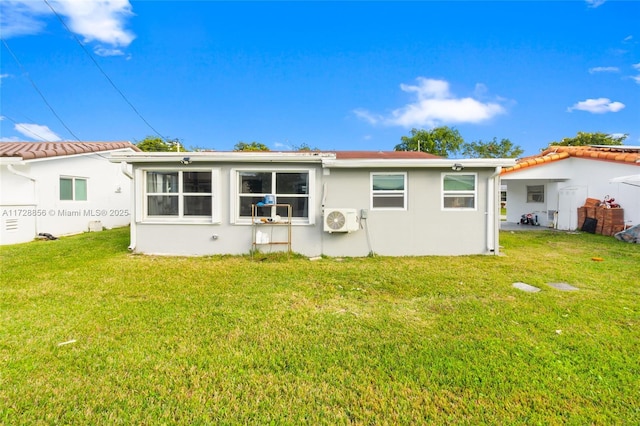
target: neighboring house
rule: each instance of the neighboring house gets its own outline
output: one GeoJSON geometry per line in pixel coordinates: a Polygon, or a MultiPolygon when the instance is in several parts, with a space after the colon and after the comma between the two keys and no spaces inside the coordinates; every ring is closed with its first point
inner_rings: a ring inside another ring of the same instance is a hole
{"type": "Polygon", "coordinates": [[[126,165],[115,164],[108,160],[109,153],[132,153],[140,150],[129,142],[0,142],[0,244],[10,244],[31,241],[41,233],[47,233],[56,236],[87,231],[91,225],[96,229],[124,226],[130,224],[131,192],[131,180],[121,171],[126,165]]]}
{"type": "Polygon", "coordinates": [[[372,253],[391,256],[432,255],[497,254],[498,250],[500,192],[499,175],[501,167],[515,164],[515,160],[503,159],[471,160],[450,160],[419,152],[196,152],[192,153],[120,153],[112,155],[112,162],[128,162],[133,166],[134,184],[134,199],[130,249],[138,253],[189,255],[242,254],[257,248],[262,251],[286,250],[290,246],[292,251],[309,256],[366,256],[372,253]],[[253,207],[272,194],[277,204],[291,205],[291,225],[281,226],[288,218],[287,207],[253,207]],[[268,241],[284,243],[279,245],[262,245],[268,241]],[[271,218],[277,225],[261,223],[271,218]]]}
{"type": "Polygon", "coordinates": [[[552,146],[538,155],[521,159],[516,165],[502,170],[501,177],[502,183],[507,185],[507,222],[519,222],[521,215],[531,213],[537,215],[541,226],[556,227],[563,230],[573,230],[578,228],[578,218],[577,209],[585,204],[587,197],[604,201],[605,197],[613,198],[624,210],[624,216],[626,224],[640,224],[640,192],[637,187],[621,183],[610,183],[611,178],[633,175],[640,173],[640,147],[624,146],[580,146],[576,147],[552,146]]]}

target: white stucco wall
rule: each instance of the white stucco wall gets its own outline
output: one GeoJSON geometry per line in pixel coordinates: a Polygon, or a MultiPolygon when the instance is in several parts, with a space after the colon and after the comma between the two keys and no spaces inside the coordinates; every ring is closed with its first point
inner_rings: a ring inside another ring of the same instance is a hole
{"type": "Polygon", "coordinates": [[[125,226],[130,223],[132,204],[131,180],[124,175],[119,164],[112,163],[106,158],[107,152],[29,160],[13,167],[19,174],[12,173],[6,165],[0,167],[1,178],[0,195],[0,243],[7,244],[31,241],[40,233],[48,233],[57,236],[84,232],[88,231],[90,222],[99,220],[105,228],[125,226]],[[87,201],[60,201],[60,180],[61,176],[83,178],[87,180],[87,201]]]}
{"type": "Polygon", "coordinates": [[[576,223],[573,216],[577,217],[577,208],[583,205],[586,198],[594,198],[602,200],[608,195],[616,200],[624,210],[626,222],[636,224],[640,223],[640,188],[624,184],[612,184],[608,181],[615,177],[640,173],[640,169],[638,165],[577,158],[571,158],[510,173],[502,177],[502,183],[507,185],[507,222],[518,222],[522,214],[537,212],[541,221],[541,226],[551,226],[551,222],[547,216],[548,212],[566,207],[572,216],[570,220],[560,221],[566,223],[576,223]],[[545,185],[545,203],[526,203],[526,185],[545,185]],[[572,194],[577,200],[561,200],[568,194],[572,194]]]}

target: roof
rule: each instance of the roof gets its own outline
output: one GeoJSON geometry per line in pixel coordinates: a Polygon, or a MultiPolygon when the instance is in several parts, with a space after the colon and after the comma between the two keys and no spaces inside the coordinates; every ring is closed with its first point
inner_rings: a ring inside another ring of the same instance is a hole
{"type": "Polygon", "coordinates": [[[7,157],[20,158],[26,160],[65,156],[123,149],[129,148],[136,152],[141,150],[129,142],[0,142],[0,157],[7,157]]]}
{"type": "Polygon", "coordinates": [[[443,158],[441,157],[427,153],[418,151],[335,151],[336,158],[339,160],[350,159],[428,159],[443,158]]]}
{"type": "Polygon", "coordinates": [[[501,173],[503,175],[524,169],[551,163],[573,157],[583,159],[596,160],[640,166],[640,147],[630,146],[607,146],[600,145],[596,146],[552,146],[537,155],[523,158],[518,160],[514,166],[505,168],[501,173]]]}

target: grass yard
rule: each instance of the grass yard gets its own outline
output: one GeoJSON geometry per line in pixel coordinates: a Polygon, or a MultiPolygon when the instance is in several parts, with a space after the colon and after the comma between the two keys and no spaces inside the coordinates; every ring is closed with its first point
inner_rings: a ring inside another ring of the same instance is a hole
{"type": "Polygon", "coordinates": [[[128,254],[128,228],[0,248],[0,424],[470,424],[524,424],[623,425],[640,424],[640,246],[597,235],[547,232],[501,233],[504,256],[491,256],[321,259],[313,262],[298,256],[179,258],[128,254]],[[518,281],[542,288],[539,293],[526,293],[511,286],[518,281]],[[546,284],[566,282],[580,289],[572,292],[559,291],[546,284]]]}

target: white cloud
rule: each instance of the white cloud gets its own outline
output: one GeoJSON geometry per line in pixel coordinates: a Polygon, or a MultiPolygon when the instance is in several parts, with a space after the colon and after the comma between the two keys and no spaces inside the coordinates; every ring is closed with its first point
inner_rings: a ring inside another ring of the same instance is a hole
{"type": "MultiPolygon", "coordinates": [[[[493,102],[484,103],[471,97],[457,98],[449,91],[449,82],[442,80],[430,79],[419,77],[416,85],[400,84],[401,90],[408,93],[415,94],[416,100],[385,115],[372,113],[365,109],[356,109],[353,114],[373,125],[378,123],[408,127],[418,127],[425,126],[434,127],[442,123],[478,123],[489,120],[497,115],[505,113],[504,107],[497,103],[493,102]]],[[[482,85],[476,85],[476,93],[486,93],[486,88],[482,85]]]]}
{"type": "Polygon", "coordinates": [[[584,101],[578,102],[571,107],[566,111],[571,112],[577,110],[584,111],[596,114],[603,114],[609,112],[617,112],[625,108],[624,104],[620,102],[613,102],[607,98],[600,98],[596,99],[588,99],[584,101]]]}
{"type": "Polygon", "coordinates": [[[635,69],[640,71],[640,63],[636,63],[638,64],[634,64],[631,66],[635,69]]]}
{"type": "Polygon", "coordinates": [[[0,140],[0,142],[18,142],[22,141],[20,138],[16,137],[1,137],[0,140]]]}
{"type": "Polygon", "coordinates": [[[640,75],[636,75],[638,76],[633,76],[630,78],[636,82],[636,83],[640,84],[640,75]]]}
{"type": "Polygon", "coordinates": [[[51,3],[55,9],[69,19],[68,25],[72,31],[85,37],[85,42],[96,41],[115,46],[128,46],[135,37],[132,33],[124,28],[127,19],[133,15],[132,8],[128,0],[103,0],[97,1],[75,0],[57,0],[51,3]]]}
{"type": "Polygon", "coordinates": [[[585,0],[588,6],[592,8],[596,8],[600,6],[606,2],[606,0],[585,0]]]}
{"type": "MultiPolygon", "coordinates": [[[[127,47],[135,37],[133,33],[125,28],[127,21],[133,14],[131,5],[128,0],[49,0],[49,3],[63,19],[71,31],[83,37],[85,42],[91,42],[95,41],[116,47],[127,47]]],[[[3,0],[0,16],[0,31],[5,39],[18,36],[41,34],[45,26],[44,18],[53,16],[53,12],[43,1],[25,0],[3,0]]]]}
{"type": "Polygon", "coordinates": [[[44,2],[40,2],[25,0],[4,0],[0,2],[0,32],[3,38],[7,39],[18,36],[39,34],[44,29],[45,25],[41,18],[51,12],[44,2]]]}
{"type": "Polygon", "coordinates": [[[95,53],[99,56],[107,57],[110,56],[121,56],[125,54],[121,49],[111,49],[105,48],[101,46],[99,46],[94,49],[94,53],[95,53]]]}
{"type": "Polygon", "coordinates": [[[594,74],[594,73],[607,72],[619,72],[619,68],[617,67],[595,67],[589,69],[589,73],[594,74]]]}
{"type": "Polygon", "coordinates": [[[55,142],[62,140],[59,136],[45,125],[41,125],[28,123],[16,123],[14,127],[16,131],[29,138],[41,141],[55,142]]]}

